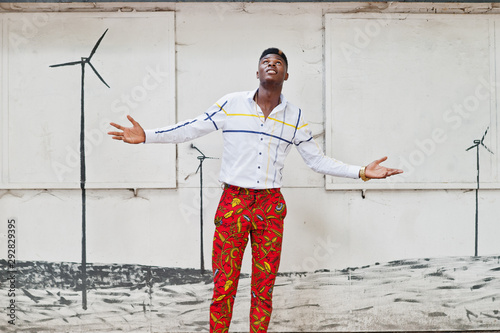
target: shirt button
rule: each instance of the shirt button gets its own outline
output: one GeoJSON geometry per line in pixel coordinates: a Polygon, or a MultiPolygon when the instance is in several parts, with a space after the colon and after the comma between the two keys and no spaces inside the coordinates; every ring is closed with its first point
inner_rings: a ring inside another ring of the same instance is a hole
{"type": "Polygon", "coordinates": [[[260,181],[257,181],[257,183],[260,183],[260,181]]]}
{"type": "Polygon", "coordinates": [[[262,152],[259,152],[259,155],[262,155],[262,152]]]}
{"type": "Polygon", "coordinates": [[[259,139],[262,141],[263,141],[263,138],[259,139]]]}
{"type": "Polygon", "coordinates": [[[258,166],[258,170],[259,169],[262,167],[258,166]]]}

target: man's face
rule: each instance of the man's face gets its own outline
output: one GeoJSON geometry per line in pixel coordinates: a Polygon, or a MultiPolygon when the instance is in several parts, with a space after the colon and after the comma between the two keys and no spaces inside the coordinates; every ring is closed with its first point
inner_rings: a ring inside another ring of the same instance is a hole
{"type": "Polygon", "coordinates": [[[280,55],[274,54],[268,54],[259,61],[259,65],[257,73],[257,77],[261,82],[266,81],[273,81],[281,83],[288,79],[287,67],[283,59],[280,55]]]}

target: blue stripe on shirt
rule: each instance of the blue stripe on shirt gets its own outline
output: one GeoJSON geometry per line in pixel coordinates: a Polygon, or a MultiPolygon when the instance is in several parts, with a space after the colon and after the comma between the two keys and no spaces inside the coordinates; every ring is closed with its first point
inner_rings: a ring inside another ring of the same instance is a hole
{"type": "Polygon", "coordinates": [[[175,130],[191,124],[197,121],[195,118],[194,120],[190,121],[173,128],[164,130],[156,131],[155,130],[155,134],[159,134],[168,132],[173,131],[175,130]]]}
{"type": "MultiPolygon", "coordinates": [[[[274,168],[278,159],[279,149],[279,142],[276,147],[275,155],[274,160],[273,166],[274,168]]],[[[277,171],[279,171],[275,169],[272,185],[274,188],[276,183],[277,171]]],[[[283,122],[282,124],[280,136],[283,136],[284,129],[285,123],[283,122]]],[[[285,106],[285,109],[283,111],[283,119],[286,119],[286,113],[287,109],[285,106]]],[[[279,169],[280,176],[282,177],[281,171],[282,169],[283,168],[279,169]]],[[[288,144],[287,147],[291,145],[289,144],[288,144]]]]}
{"type": "MultiPolygon", "coordinates": [[[[289,143],[289,145],[291,145],[296,135],[296,131],[297,132],[300,120],[301,113],[301,109],[297,110],[299,111],[298,113],[297,124],[296,122],[294,133],[292,137],[292,142],[289,143]]],[[[285,150],[288,149],[288,145],[285,149],[285,150]]]]}
{"type": "Polygon", "coordinates": [[[299,125],[301,114],[301,109],[299,109],[299,112],[296,125],[295,124],[295,129],[294,134],[292,138],[292,142],[293,140],[294,139],[299,125]]]}
{"type": "MultiPolygon", "coordinates": [[[[293,138],[294,138],[299,125],[301,113],[301,109],[299,109],[299,114],[297,120],[296,127],[295,125],[295,130],[293,138]]],[[[304,142],[308,142],[312,140],[313,139],[312,135],[308,140],[301,141],[295,144],[297,146],[301,145],[300,144],[304,142]]]]}
{"type": "Polygon", "coordinates": [[[312,140],[313,139],[312,135],[308,140],[301,141],[295,145],[298,146],[302,143],[304,142],[308,142],[312,140]]]}
{"type": "Polygon", "coordinates": [[[215,112],[210,115],[207,113],[205,113],[207,116],[208,117],[203,120],[205,121],[209,119],[214,125],[216,130],[218,130],[218,128],[215,122],[211,117],[212,117],[219,112],[222,111],[223,107],[227,104],[227,100],[226,103],[225,101],[221,107],[220,107],[218,111],[215,112]]]}

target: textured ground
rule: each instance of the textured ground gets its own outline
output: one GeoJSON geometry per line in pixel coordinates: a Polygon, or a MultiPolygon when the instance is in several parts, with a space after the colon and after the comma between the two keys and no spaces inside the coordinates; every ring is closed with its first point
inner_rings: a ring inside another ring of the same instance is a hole
{"type": "MultiPolygon", "coordinates": [[[[277,279],[273,316],[270,331],[281,332],[374,331],[427,331],[500,330],[500,257],[419,259],[393,262],[343,270],[282,274],[277,279]]],[[[208,331],[208,309],[211,296],[210,272],[204,275],[195,270],[126,265],[88,265],[88,309],[83,311],[78,264],[68,263],[25,262],[17,264],[15,301],[17,318],[14,325],[9,325],[7,313],[0,315],[0,332],[7,332],[187,332],[208,331]]],[[[244,275],[240,283],[231,332],[244,332],[248,330],[250,279],[244,275]]],[[[1,273],[0,303],[3,311],[8,304],[8,273],[4,268],[1,273]]]]}

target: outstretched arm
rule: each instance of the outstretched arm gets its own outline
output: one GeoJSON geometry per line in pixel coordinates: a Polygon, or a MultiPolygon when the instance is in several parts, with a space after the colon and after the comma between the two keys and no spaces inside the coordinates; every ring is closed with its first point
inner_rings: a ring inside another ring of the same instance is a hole
{"type": "Polygon", "coordinates": [[[387,178],[387,177],[402,173],[403,173],[403,170],[384,167],[379,164],[387,160],[387,157],[384,157],[382,158],[374,161],[366,166],[365,171],[365,176],[370,179],[374,178],[375,179],[387,178]]]}
{"type": "Polygon", "coordinates": [[[145,133],[143,129],[138,122],[136,122],[129,114],[127,117],[132,124],[132,127],[124,127],[118,124],[114,123],[109,123],[114,127],[121,131],[120,132],[116,131],[108,132],[108,134],[112,136],[113,139],[117,140],[121,140],[127,143],[136,144],[145,142],[145,133]]]}

